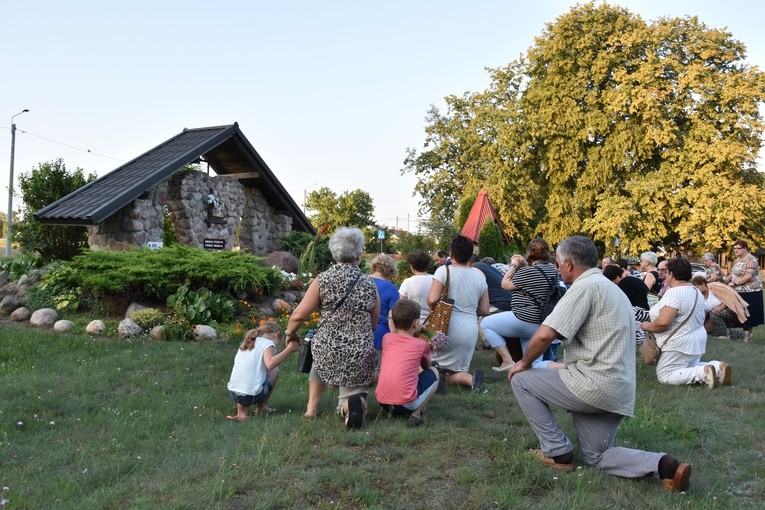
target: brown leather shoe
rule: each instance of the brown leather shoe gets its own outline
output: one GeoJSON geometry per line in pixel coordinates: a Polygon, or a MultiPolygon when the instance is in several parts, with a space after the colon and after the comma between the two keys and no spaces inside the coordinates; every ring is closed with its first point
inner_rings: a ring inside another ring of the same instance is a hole
{"type": "Polygon", "coordinates": [[[665,491],[672,492],[678,492],[687,491],[690,482],[691,470],[691,464],[684,463],[679,465],[676,470],[673,478],[662,479],[662,486],[665,491]]]}
{"type": "Polygon", "coordinates": [[[554,459],[546,456],[539,449],[533,449],[528,452],[538,460],[544,465],[553,469],[565,472],[574,472],[574,463],[556,463],[554,459]]]}

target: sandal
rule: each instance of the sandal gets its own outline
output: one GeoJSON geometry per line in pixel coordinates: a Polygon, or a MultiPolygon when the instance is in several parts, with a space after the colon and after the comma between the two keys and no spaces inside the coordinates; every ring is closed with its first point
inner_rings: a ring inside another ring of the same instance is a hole
{"type": "Polygon", "coordinates": [[[360,429],[363,423],[363,402],[360,395],[357,394],[349,396],[348,400],[348,412],[345,416],[345,426],[349,429],[360,429]]]}

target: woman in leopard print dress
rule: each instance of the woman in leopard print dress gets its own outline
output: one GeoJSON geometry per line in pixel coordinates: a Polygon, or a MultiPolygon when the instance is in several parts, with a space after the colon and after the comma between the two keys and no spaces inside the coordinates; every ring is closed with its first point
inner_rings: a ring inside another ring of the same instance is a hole
{"type": "Polygon", "coordinates": [[[312,342],[313,365],[309,378],[309,397],[305,417],[311,418],[317,415],[321,397],[328,384],[339,387],[338,411],[346,418],[346,426],[356,428],[361,425],[369,385],[373,382],[377,363],[373,340],[373,331],[378,321],[380,304],[375,284],[370,277],[362,273],[359,264],[364,245],[364,234],[357,228],[340,228],[330,237],[329,248],[337,264],[319,274],[306,291],[306,295],[293,312],[285,332],[288,337],[295,338],[300,327],[315,309],[321,308],[321,321],[312,342]]]}

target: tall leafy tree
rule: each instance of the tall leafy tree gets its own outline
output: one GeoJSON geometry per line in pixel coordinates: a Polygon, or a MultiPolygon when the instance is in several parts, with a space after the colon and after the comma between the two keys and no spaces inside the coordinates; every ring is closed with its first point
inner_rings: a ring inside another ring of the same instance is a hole
{"type": "Polygon", "coordinates": [[[310,218],[313,224],[318,226],[329,225],[331,230],[344,226],[357,227],[362,229],[375,226],[373,201],[369,193],[358,189],[337,195],[325,186],[309,193],[306,198],[306,208],[316,212],[310,218]]]}
{"type": "Polygon", "coordinates": [[[484,92],[448,98],[446,115],[431,111],[424,152],[408,152],[404,171],[412,171],[420,177],[416,190],[423,198],[422,203],[433,212],[444,213],[457,204],[460,195],[484,185],[512,239],[541,235],[554,242],[574,233],[585,233],[609,249],[619,237],[621,250],[633,253],[658,246],[680,246],[697,252],[723,248],[739,236],[765,245],[765,204],[762,175],[755,167],[763,125],[759,110],[765,91],[765,74],[744,64],[745,47],[724,30],[710,29],[695,17],[662,19],[650,24],[623,8],[591,3],[576,7],[547,26],[525,57],[491,73],[491,86],[484,92]]]}
{"type": "Polygon", "coordinates": [[[82,168],[77,168],[71,172],[67,171],[64,161],[60,158],[53,161],[40,164],[28,173],[23,173],[18,177],[23,201],[22,220],[14,230],[14,241],[19,242],[23,252],[38,252],[44,260],[49,261],[54,259],[69,260],[87,245],[87,227],[44,225],[35,219],[33,214],[37,211],[96,179],[96,174],[91,174],[86,177],[82,168]]]}

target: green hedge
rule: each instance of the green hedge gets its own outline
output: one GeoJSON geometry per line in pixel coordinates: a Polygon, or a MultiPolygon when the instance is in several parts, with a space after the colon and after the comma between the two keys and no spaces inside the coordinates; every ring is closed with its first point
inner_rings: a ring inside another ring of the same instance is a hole
{"type": "Polygon", "coordinates": [[[96,295],[116,295],[133,300],[165,301],[167,297],[174,294],[182,284],[192,289],[207,288],[214,292],[236,294],[246,289],[250,289],[256,292],[271,293],[278,290],[281,280],[279,271],[262,265],[262,257],[236,252],[213,252],[181,245],[175,245],[157,250],[139,249],[118,252],[112,251],[89,251],[77,256],[66,266],[66,270],[55,270],[44,279],[53,282],[57,290],[63,287],[78,288],[96,295]]]}

